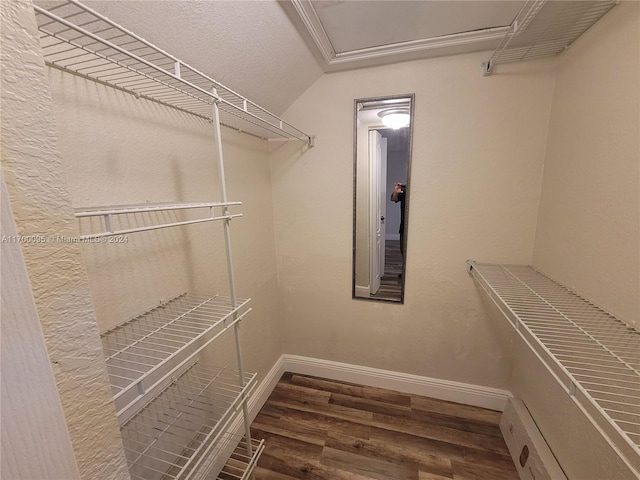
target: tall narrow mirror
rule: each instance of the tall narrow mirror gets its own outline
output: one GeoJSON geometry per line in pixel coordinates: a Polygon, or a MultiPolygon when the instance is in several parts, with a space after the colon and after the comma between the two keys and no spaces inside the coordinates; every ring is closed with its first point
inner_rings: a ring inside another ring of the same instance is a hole
{"type": "Polygon", "coordinates": [[[407,252],[408,210],[410,190],[410,169],[414,99],[413,94],[355,100],[354,139],[354,194],[353,245],[353,298],[403,303],[407,252]]]}

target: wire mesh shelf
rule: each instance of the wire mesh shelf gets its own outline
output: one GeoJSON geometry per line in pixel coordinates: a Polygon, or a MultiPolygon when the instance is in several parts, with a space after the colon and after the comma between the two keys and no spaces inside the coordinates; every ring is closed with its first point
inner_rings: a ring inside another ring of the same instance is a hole
{"type": "Polygon", "coordinates": [[[249,478],[255,467],[264,449],[264,440],[252,440],[250,449],[248,447],[246,438],[243,438],[238,444],[229,457],[223,468],[215,475],[206,477],[206,480],[245,480],[249,478]]]}
{"type": "Polygon", "coordinates": [[[251,101],[114,22],[92,9],[74,0],[47,3],[45,8],[35,5],[37,23],[40,34],[40,41],[46,63],[51,66],[144,98],[155,101],[209,120],[213,120],[212,105],[218,103],[221,124],[262,138],[277,139],[298,139],[313,146],[313,138],[251,101]]]}
{"type": "Polygon", "coordinates": [[[227,207],[241,205],[241,202],[201,202],[199,203],[174,203],[148,204],[125,206],[84,208],[76,209],[75,217],[81,219],[89,219],[93,217],[98,217],[102,220],[96,227],[90,226],[93,233],[81,235],[78,240],[83,241],[172,227],[221,220],[229,220],[243,215],[241,214],[230,214],[227,207]],[[176,212],[189,211],[197,213],[195,218],[176,219],[176,212]]]}
{"type": "MultiPolygon", "coordinates": [[[[221,446],[228,445],[234,438],[227,430],[256,384],[256,374],[245,374],[241,382],[238,372],[223,368],[206,367],[196,363],[180,374],[157,396],[120,428],[131,478],[143,480],[158,480],[201,478],[207,470],[207,463],[215,459],[221,446]]],[[[245,450],[245,456],[248,460],[247,464],[253,463],[256,449],[245,450]]]]}
{"type": "Polygon", "coordinates": [[[560,382],[632,464],[640,472],[640,332],[593,304],[528,266],[482,264],[470,262],[468,268],[480,285],[529,345],[545,363],[560,382]]]}
{"type": "Polygon", "coordinates": [[[183,294],[129,321],[102,334],[102,343],[116,408],[121,422],[126,421],[131,413],[136,411],[138,406],[165,386],[167,375],[201,351],[205,347],[242,319],[251,309],[245,309],[250,299],[238,299],[235,306],[229,297],[183,294]]]}
{"type": "Polygon", "coordinates": [[[485,75],[491,74],[494,66],[499,64],[526,60],[559,54],[567,48],[581,35],[612,8],[617,4],[616,0],[601,0],[597,1],[585,0],[561,1],[530,0],[526,2],[488,62],[485,63],[485,75]]]}

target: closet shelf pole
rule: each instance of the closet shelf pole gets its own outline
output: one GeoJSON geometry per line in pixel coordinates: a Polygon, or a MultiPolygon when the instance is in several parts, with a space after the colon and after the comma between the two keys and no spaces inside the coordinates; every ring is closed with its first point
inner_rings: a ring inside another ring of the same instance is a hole
{"type": "MultiPolygon", "coordinates": [[[[221,202],[226,203],[227,201],[226,183],[220,124],[220,118],[218,102],[214,101],[212,106],[214,131],[219,178],[221,193],[221,202]]],[[[224,224],[225,241],[226,249],[229,284],[232,307],[236,305],[235,281],[231,247],[230,219],[225,219],[224,224]]],[[[234,333],[240,386],[244,385],[244,371],[240,338],[239,323],[234,324],[234,333]]],[[[250,430],[250,424],[246,398],[242,403],[243,417],[247,442],[247,452],[250,457],[252,456],[252,442],[250,430]]],[[[214,98],[218,98],[216,89],[213,89],[214,98]]],[[[224,206],[224,213],[228,215],[228,207],[224,206]]]]}

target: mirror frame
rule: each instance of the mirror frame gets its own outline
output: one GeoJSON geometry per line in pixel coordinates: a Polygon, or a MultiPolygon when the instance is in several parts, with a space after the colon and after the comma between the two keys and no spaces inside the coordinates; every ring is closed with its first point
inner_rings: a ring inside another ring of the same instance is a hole
{"type": "Polygon", "coordinates": [[[352,227],[353,231],[352,240],[352,299],[383,302],[397,304],[404,304],[406,281],[407,247],[407,238],[409,219],[409,207],[411,192],[411,171],[413,143],[413,135],[415,115],[415,94],[413,93],[374,97],[354,99],[353,138],[353,221],[352,227]],[[402,269],[401,287],[400,300],[387,298],[383,298],[356,296],[356,250],[357,240],[356,235],[357,220],[356,216],[357,210],[357,177],[358,173],[357,169],[358,159],[358,116],[359,110],[358,105],[364,103],[381,102],[401,98],[405,98],[410,99],[410,120],[408,136],[407,184],[407,191],[405,199],[404,225],[403,232],[404,251],[402,269]]]}

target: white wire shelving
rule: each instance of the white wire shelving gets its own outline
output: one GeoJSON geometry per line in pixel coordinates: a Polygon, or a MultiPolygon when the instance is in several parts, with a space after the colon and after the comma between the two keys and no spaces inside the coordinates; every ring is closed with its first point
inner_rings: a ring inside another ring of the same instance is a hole
{"type": "Polygon", "coordinates": [[[229,207],[241,205],[241,202],[201,202],[199,203],[171,203],[85,208],[76,209],[75,217],[81,219],[96,217],[100,218],[101,222],[97,228],[92,228],[93,233],[82,235],[78,238],[82,241],[166,228],[222,220],[229,220],[243,215],[229,213],[229,207]],[[180,211],[196,212],[197,218],[178,220],[174,217],[180,211]]]}
{"type": "Polygon", "coordinates": [[[140,406],[162,389],[166,381],[167,376],[197,354],[241,320],[251,309],[246,307],[250,299],[238,299],[235,307],[230,297],[183,294],[135,318],[102,334],[102,343],[116,408],[120,422],[125,422],[140,406]]]}
{"type": "Polygon", "coordinates": [[[529,266],[485,264],[468,261],[468,269],[482,288],[520,335],[587,415],[611,441],[636,471],[640,472],[640,332],[529,266]]]}
{"type": "Polygon", "coordinates": [[[67,1],[41,3],[45,6],[35,5],[37,25],[40,32],[40,41],[46,63],[50,66],[112,87],[213,121],[211,105],[216,103],[220,111],[220,124],[265,139],[298,139],[312,147],[315,139],[260,106],[168,53],[76,0],[67,1]]]}
{"type": "Polygon", "coordinates": [[[495,66],[499,64],[521,61],[559,54],[567,48],[581,35],[612,8],[617,4],[617,0],[578,0],[562,1],[528,0],[518,14],[509,29],[489,60],[484,65],[484,75],[491,75],[495,66]]]}
{"type": "MultiPolygon", "coordinates": [[[[231,460],[241,455],[246,461],[241,464],[232,461],[234,472],[239,474],[238,478],[246,478],[262,451],[262,442],[254,442],[250,445],[245,441],[236,447],[237,442],[228,431],[231,424],[241,410],[241,406],[256,384],[256,374],[244,374],[242,385],[237,383],[239,372],[223,368],[205,367],[196,362],[177,375],[167,387],[122,426],[121,431],[131,478],[135,480],[173,479],[186,480],[194,478],[202,478],[218,471],[211,471],[211,452],[226,445],[235,448],[235,457],[231,453],[231,460]]],[[[229,464],[228,455],[223,459],[229,464]]]]}
{"type": "Polygon", "coordinates": [[[215,147],[212,157],[217,162],[220,202],[146,204],[76,209],[75,215],[84,234],[78,240],[85,241],[220,220],[223,226],[229,289],[229,297],[182,294],[104,333],[102,338],[108,373],[131,478],[143,480],[230,478],[248,478],[265,444],[252,439],[247,406],[248,396],[256,383],[256,376],[244,374],[239,328],[241,321],[251,310],[247,305],[249,301],[236,296],[230,232],[230,220],[243,215],[230,212],[231,208],[242,203],[227,200],[221,132],[221,125],[268,140],[299,140],[312,147],[315,139],[263,108],[76,0],[39,1],[34,7],[42,53],[48,66],[212,122],[215,147]],[[199,364],[200,353],[228,331],[234,332],[237,370],[205,368],[199,364]]]}
{"type": "Polygon", "coordinates": [[[253,439],[251,451],[256,452],[250,455],[247,454],[248,446],[246,438],[243,438],[234,450],[228,457],[228,459],[224,466],[217,475],[211,476],[207,476],[205,480],[245,480],[251,478],[251,475],[264,448],[264,440],[258,441],[253,439]]]}

